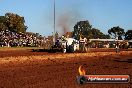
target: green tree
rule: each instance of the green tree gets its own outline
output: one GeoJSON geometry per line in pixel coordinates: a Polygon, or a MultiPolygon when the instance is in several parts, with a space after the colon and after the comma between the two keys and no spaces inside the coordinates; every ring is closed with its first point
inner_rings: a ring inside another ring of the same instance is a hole
{"type": "Polygon", "coordinates": [[[99,38],[100,39],[109,39],[111,37],[108,35],[106,35],[99,30],[100,29],[92,28],[91,33],[92,31],[92,38],[95,39],[99,38]]]}
{"type": "Polygon", "coordinates": [[[24,25],[25,22],[24,17],[22,17],[16,14],[10,13],[6,13],[5,15],[6,21],[6,25],[10,31],[15,31],[13,32],[21,33],[22,31],[22,33],[26,32],[27,28],[28,27],[24,25]]]}
{"type": "Polygon", "coordinates": [[[88,20],[85,21],[81,21],[77,22],[78,23],[74,26],[73,37],[78,40],[81,38],[79,37],[83,37],[82,36],[87,38],[88,39],[91,35],[90,36],[90,31],[92,27],[92,24],[91,26],[88,20]]]}
{"type": "Polygon", "coordinates": [[[125,40],[132,40],[132,30],[128,30],[125,34],[125,40]]]}
{"type": "Polygon", "coordinates": [[[114,27],[108,30],[108,33],[113,36],[115,37],[113,38],[119,38],[117,39],[122,40],[122,35],[123,37],[125,33],[123,28],[120,28],[119,26],[115,26],[117,27],[114,27]]]}
{"type": "Polygon", "coordinates": [[[5,16],[0,16],[0,31],[8,29],[5,24],[6,20],[5,16]]]}
{"type": "Polygon", "coordinates": [[[6,20],[5,16],[0,16],[0,23],[5,23],[6,21],[6,20]]]}
{"type": "MultiPolygon", "coordinates": [[[[128,30],[125,34],[125,40],[132,40],[132,30],[128,30]]],[[[129,47],[132,47],[132,42],[129,42],[129,47]]]]}
{"type": "Polygon", "coordinates": [[[102,33],[99,29],[93,28],[92,29],[92,25],[89,25],[91,24],[87,21],[78,21],[80,22],[76,22],[78,23],[74,26],[73,37],[78,40],[81,38],[79,37],[84,37],[88,39],[98,39],[96,38],[104,39],[108,39],[111,37],[108,35],[106,35],[102,33]]]}
{"type": "Polygon", "coordinates": [[[0,31],[8,29],[8,27],[5,27],[7,26],[3,23],[0,23],[0,31]]]}

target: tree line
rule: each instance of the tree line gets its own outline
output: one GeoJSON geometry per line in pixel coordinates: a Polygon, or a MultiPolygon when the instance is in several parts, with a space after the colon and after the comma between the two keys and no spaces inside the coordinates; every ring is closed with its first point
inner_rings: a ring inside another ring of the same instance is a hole
{"type": "Polygon", "coordinates": [[[124,38],[126,40],[131,40],[132,38],[132,30],[127,30],[129,31],[125,32],[124,29],[118,26],[110,28],[109,30],[108,28],[108,34],[105,34],[98,29],[96,28],[92,28],[92,24],[91,26],[88,20],[84,21],[80,21],[75,24],[73,33],[73,37],[78,40],[81,38],[79,37],[84,37],[88,39],[98,39],[96,38],[102,39],[106,39],[115,38],[121,40],[124,38]]]}
{"type": "MultiPolygon", "coordinates": [[[[105,34],[98,29],[97,28],[93,28],[91,24],[90,24],[88,20],[84,20],[86,21],[80,21],[76,23],[74,27],[74,31],[72,33],[72,37],[73,37],[78,40],[81,38],[79,37],[86,37],[88,39],[97,39],[97,38],[101,39],[105,39],[116,38],[120,39],[120,40],[124,38],[126,40],[131,40],[132,38],[132,30],[127,30],[129,31],[125,32],[124,29],[118,26],[110,28],[108,31],[108,34],[105,34]]],[[[18,33],[26,33],[27,28],[29,28],[25,25],[25,21],[24,17],[17,14],[11,13],[6,13],[5,16],[0,16],[0,31],[5,30],[7,30],[18,33]]],[[[39,33],[35,34],[38,35],[38,34],[39,33]]]]}

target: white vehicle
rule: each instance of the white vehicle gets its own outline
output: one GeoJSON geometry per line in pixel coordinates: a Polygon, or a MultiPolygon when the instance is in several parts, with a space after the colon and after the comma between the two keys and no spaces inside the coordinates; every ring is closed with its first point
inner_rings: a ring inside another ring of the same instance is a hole
{"type": "Polygon", "coordinates": [[[57,40],[52,50],[60,50],[64,53],[69,52],[74,52],[78,50],[79,50],[79,41],[73,38],[67,38],[61,37],[61,38],[57,40]]]}

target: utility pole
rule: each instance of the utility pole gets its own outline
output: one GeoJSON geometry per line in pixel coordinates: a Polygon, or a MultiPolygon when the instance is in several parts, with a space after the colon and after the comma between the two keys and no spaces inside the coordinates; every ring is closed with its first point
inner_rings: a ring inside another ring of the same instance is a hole
{"type": "Polygon", "coordinates": [[[53,39],[53,45],[55,45],[55,0],[54,1],[54,28],[53,39]]]}

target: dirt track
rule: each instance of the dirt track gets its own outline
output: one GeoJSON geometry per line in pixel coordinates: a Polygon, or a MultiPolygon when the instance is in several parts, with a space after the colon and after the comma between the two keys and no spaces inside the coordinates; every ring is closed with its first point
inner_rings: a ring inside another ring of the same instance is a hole
{"type": "Polygon", "coordinates": [[[96,52],[99,51],[96,49],[94,50],[93,50],[89,53],[69,53],[67,54],[57,53],[37,52],[31,52],[31,50],[16,50],[0,51],[0,88],[131,88],[132,86],[131,82],[127,84],[94,84],[78,85],[76,81],[76,76],[78,76],[78,68],[80,65],[84,65],[86,69],[86,74],[128,74],[132,77],[132,51],[123,51],[117,54],[112,50],[98,50],[102,52],[96,52]]]}

